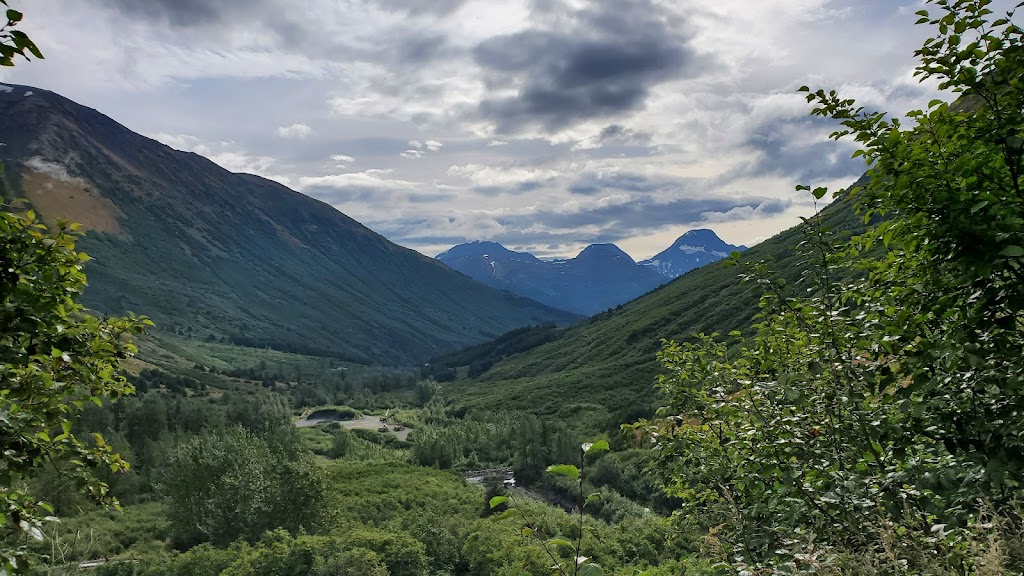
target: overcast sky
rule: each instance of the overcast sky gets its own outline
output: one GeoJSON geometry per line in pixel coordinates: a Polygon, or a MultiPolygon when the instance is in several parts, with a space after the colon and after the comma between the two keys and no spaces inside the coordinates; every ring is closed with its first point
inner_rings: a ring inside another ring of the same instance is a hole
{"type": "Polygon", "coordinates": [[[20,3],[27,13],[23,27],[43,50],[47,60],[2,72],[0,79],[50,89],[103,112],[130,128],[179,149],[202,153],[229,170],[260,174],[329,203],[392,240],[432,256],[454,244],[478,238],[545,256],[572,255],[593,242],[614,242],[639,260],[657,253],[689,228],[710,227],[731,243],[753,244],[786,228],[814,210],[808,195],[792,191],[797,183],[846,187],[863,171],[862,160],[849,160],[853,148],[826,139],[833,126],[808,118],[808,104],[795,91],[800,85],[837,89],[866,105],[901,113],[924,104],[935,94],[913,78],[913,52],[929,31],[913,25],[920,2],[892,0],[304,0],[36,0],[20,3]]]}

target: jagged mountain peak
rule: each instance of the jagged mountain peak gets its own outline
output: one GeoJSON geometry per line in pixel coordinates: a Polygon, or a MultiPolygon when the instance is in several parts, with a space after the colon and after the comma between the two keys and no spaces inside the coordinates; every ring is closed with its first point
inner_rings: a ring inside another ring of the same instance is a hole
{"type": "Polygon", "coordinates": [[[734,246],[722,240],[712,229],[695,229],[688,231],[678,238],[673,244],[674,248],[685,246],[696,246],[705,247],[710,250],[724,247],[746,249],[744,245],[734,246]]]}
{"type": "Polygon", "coordinates": [[[439,261],[474,278],[475,276],[453,264],[458,261],[469,265],[473,262],[487,263],[488,268],[487,275],[493,275],[497,273],[496,262],[525,262],[532,263],[541,261],[528,252],[517,252],[509,249],[499,243],[491,241],[473,241],[457,245],[439,254],[435,258],[439,261]]]}
{"type": "Polygon", "coordinates": [[[456,257],[463,256],[482,255],[490,253],[503,254],[508,254],[513,252],[500,243],[489,241],[476,240],[474,241],[457,245],[437,255],[435,258],[443,260],[446,257],[456,257]]]}
{"type": "Polygon", "coordinates": [[[667,249],[640,264],[649,268],[669,278],[675,278],[704,265],[726,257],[732,252],[746,250],[746,246],[737,246],[729,244],[721,239],[712,229],[695,229],[688,231],[682,235],[667,249]]]}
{"type": "Polygon", "coordinates": [[[709,229],[694,229],[686,232],[677,239],[674,244],[678,244],[697,241],[700,242],[705,242],[712,241],[723,242],[713,230],[709,229]]]}
{"type": "Polygon", "coordinates": [[[569,311],[589,315],[597,313],[631,300],[664,283],[667,279],[639,265],[627,254],[614,244],[594,244],[587,247],[575,258],[543,261],[526,252],[511,252],[494,243],[473,242],[456,246],[438,255],[437,259],[451,267],[483,283],[569,311]]]}

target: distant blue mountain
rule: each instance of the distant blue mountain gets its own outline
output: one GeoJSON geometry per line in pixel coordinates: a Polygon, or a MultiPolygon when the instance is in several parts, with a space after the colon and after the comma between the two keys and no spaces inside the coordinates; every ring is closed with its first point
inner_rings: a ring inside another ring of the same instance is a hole
{"type": "Polygon", "coordinates": [[[672,246],[648,260],[641,261],[640,265],[648,268],[670,279],[676,278],[692,270],[726,257],[733,251],[744,251],[748,247],[728,244],[719,238],[714,231],[707,229],[690,230],[677,239],[672,246]]]}
{"type": "Polygon", "coordinates": [[[592,315],[632,300],[667,282],[703,265],[725,258],[732,252],[746,250],[746,246],[735,246],[722,241],[712,230],[700,229],[686,232],[669,248],[648,260],[638,263],[614,244],[594,244],[587,247],[572,259],[542,260],[529,253],[512,251],[495,242],[479,241],[458,245],[438,255],[437,259],[452,268],[483,283],[561,309],[581,314],[592,315]]]}
{"type": "Polygon", "coordinates": [[[477,241],[456,246],[438,255],[437,259],[452,268],[485,284],[527,297],[548,305],[579,314],[592,315],[631,300],[668,281],[664,276],[638,265],[631,257],[613,244],[596,244],[588,246],[576,258],[544,261],[528,253],[511,251],[498,243],[477,241]]]}

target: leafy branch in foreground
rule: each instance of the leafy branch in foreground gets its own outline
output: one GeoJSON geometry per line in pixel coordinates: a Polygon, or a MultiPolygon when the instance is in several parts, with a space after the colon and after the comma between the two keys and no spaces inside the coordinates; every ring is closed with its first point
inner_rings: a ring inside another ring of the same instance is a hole
{"type": "MultiPolygon", "coordinates": [[[[953,105],[933,100],[925,111],[910,111],[911,125],[859,106],[833,91],[800,89],[815,106],[812,114],[839,122],[834,138],[854,137],[869,168],[867,184],[849,194],[867,223],[882,219],[867,233],[845,244],[833,240],[816,217],[805,221],[807,266],[798,297],[763,264],[748,265],[744,278],[764,289],[756,335],[738,349],[729,349],[713,336],[697,335],[691,343],[666,342],[659,357],[668,372],[659,380],[666,406],[648,427],[660,457],[656,468],[667,491],[685,501],[686,512],[701,519],[722,545],[722,558],[741,570],[808,572],[841,565],[846,554],[885,559],[885,571],[973,573],[981,564],[976,536],[994,524],[983,519],[992,514],[1014,525],[1020,521],[1016,506],[1024,476],[1024,298],[1024,193],[1024,30],[1012,23],[1013,13],[994,19],[989,0],[930,0],[941,15],[920,11],[920,22],[939,30],[917,52],[917,75],[959,96],[953,105]]],[[[999,570],[1019,574],[1024,561],[1017,552],[1003,558],[999,570]]],[[[820,199],[829,193],[825,188],[800,187],[820,199]]]]}
{"type": "Polygon", "coordinates": [[[82,268],[88,257],[74,249],[78,226],[61,222],[52,233],[32,212],[16,213],[0,209],[0,403],[0,568],[0,574],[27,570],[18,537],[43,538],[43,522],[55,520],[52,506],[33,497],[25,488],[28,477],[49,465],[97,501],[116,506],[118,502],[108,495],[108,486],[93,475],[96,468],[105,467],[114,472],[127,470],[129,466],[98,433],[81,439],[72,428],[72,417],[88,403],[100,404],[133,393],[133,388],[119,372],[120,362],[137,352],[127,337],[141,332],[153,323],[143,317],[99,319],[87,313],[78,300],[87,283],[82,268]]]}
{"type": "Polygon", "coordinates": [[[577,500],[574,514],[578,520],[576,536],[572,541],[559,537],[549,537],[541,533],[537,525],[522,508],[516,506],[513,495],[499,495],[490,499],[489,506],[493,510],[503,506],[508,508],[496,517],[503,518],[517,513],[523,522],[520,532],[523,536],[531,538],[539,544],[552,562],[553,573],[563,576],[601,576],[605,571],[589,558],[582,555],[585,511],[588,505],[600,499],[600,494],[596,493],[585,494],[584,485],[586,457],[609,450],[608,441],[602,440],[596,442],[582,444],[581,451],[580,467],[570,464],[551,465],[547,469],[548,473],[569,478],[575,482],[577,487],[577,500]],[[572,557],[567,562],[559,551],[567,551],[572,553],[572,557]]]}
{"type": "MultiPolygon", "coordinates": [[[[25,32],[13,29],[22,21],[23,15],[20,11],[8,8],[4,15],[7,22],[0,27],[0,66],[15,66],[15,56],[20,56],[28,60],[28,53],[39,59],[44,58],[41,52],[25,32]]],[[[7,0],[0,0],[4,6],[9,6],[7,0]]]]}

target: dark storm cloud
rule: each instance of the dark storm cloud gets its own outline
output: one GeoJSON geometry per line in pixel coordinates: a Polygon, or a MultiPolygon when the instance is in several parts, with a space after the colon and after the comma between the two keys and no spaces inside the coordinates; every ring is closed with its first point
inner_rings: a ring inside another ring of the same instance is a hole
{"type": "Polygon", "coordinates": [[[776,215],[784,212],[791,207],[793,203],[791,199],[787,198],[782,199],[777,198],[775,199],[771,199],[761,203],[756,209],[759,214],[768,215],[776,215]]]}
{"type": "Polygon", "coordinates": [[[388,10],[399,11],[414,15],[427,14],[436,15],[440,16],[449,14],[457,10],[465,4],[466,0],[377,0],[377,3],[388,10]]]}
{"type": "Polygon", "coordinates": [[[851,155],[857,148],[851,141],[816,140],[808,143],[806,134],[827,134],[835,125],[820,119],[773,119],[756,126],[745,140],[744,145],[759,152],[755,159],[732,172],[728,176],[751,176],[782,175],[794,178],[802,183],[853,176],[865,171],[863,159],[852,159],[851,155]]]}
{"type": "Polygon", "coordinates": [[[416,64],[430,61],[443,54],[447,46],[447,40],[444,36],[433,34],[420,34],[404,40],[397,45],[396,54],[399,59],[407,63],[416,64]]]}
{"type": "Polygon", "coordinates": [[[138,18],[155,21],[165,21],[174,26],[189,27],[221,23],[234,16],[254,11],[262,11],[267,3],[259,0],[110,0],[110,4],[126,14],[138,18]]]}
{"type": "Polygon", "coordinates": [[[598,136],[598,140],[602,145],[615,144],[646,145],[650,143],[652,136],[648,133],[631,129],[619,124],[612,124],[602,129],[598,136]]]}
{"type": "Polygon", "coordinates": [[[519,86],[517,95],[486,97],[479,105],[480,114],[495,124],[498,132],[507,133],[534,126],[555,130],[592,118],[609,117],[643,107],[652,86],[698,70],[696,53],[688,43],[687,25],[648,0],[624,0],[604,3],[567,15],[557,15],[557,26],[533,29],[490,39],[477,46],[473,55],[487,75],[489,88],[501,91],[511,84],[519,86]]]}
{"type": "Polygon", "coordinates": [[[706,212],[726,212],[732,209],[745,207],[756,208],[764,199],[739,200],[723,198],[696,199],[692,198],[682,198],[665,203],[641,201],[602,207],[571,213],[543,211],[528,215],[508,217],[508,223],[514,228],[526,228],[538,223],[545,227],[568,229],[594,226],[602,233],[618,239],[636,236],[638,232],[656,229],[672,225],[701,221],[706,212]]]}
{"type": "Polygon", "coordinates": [[[334,45],[334,41],[315,28],[315,21],[306,20],[308,15],[282,2],[275,0],[109,0],[108,6],[128,17],[174,28],[175,32],[189,34],[189,44],[207,43],[216,44],[220,38],[218,32],[236,28],[255,30],[269,33],[277,45],[287,49],[321,54],[334,45]]]}
{"type": "Polygon", "coordinates": [[[629,173],[620,173],[608,176],[601,176],[593,173],[589,173],[577,178],[568,188],[571,193],[582,195],[595,195],[605,191],[652,192],[662,190],[678,189],[683,182],[676,180],[652,179],[642,175],[629,173]]]}
{"type": "MultiPolygon", "coordinates": [[[[257,18],[264,21],[286,20],[291,12],[297,9],[301,10],[301,6],[285,2],[276,2],[272,0],[109,0],[110,4],[126,14],[139,18],[157,21],[165,21],[175,26],[185,27],[222,22],[231,20],[257,18]]],[[[438,16],[448,15],[462,7],[466,0],[375,0],[376,4],[386,11],[407,13],[413,15],[428,14],[438,16]]]]}
{"type": "MultiPolygon", "coordinates": [[[[451,55],[452,50],[447,38],[412,22],[403,22],[384,39],[369,48],[350,43],[348,38],[338,37],[323,28],[323,23],[312,14],[282,0],[110,0],[108,6],[131,18],[179,28],[195,34],[194,41],[217,40],[210,30],[230,28],[258,28],[271,34],[279,47],[317,58],[341,57],[384,64],[395,71],[419,66],[439,58],[451,55]]],[[[384,10],[441,16],[458,9],[466,0],[375,0],[384,10]]]]}

